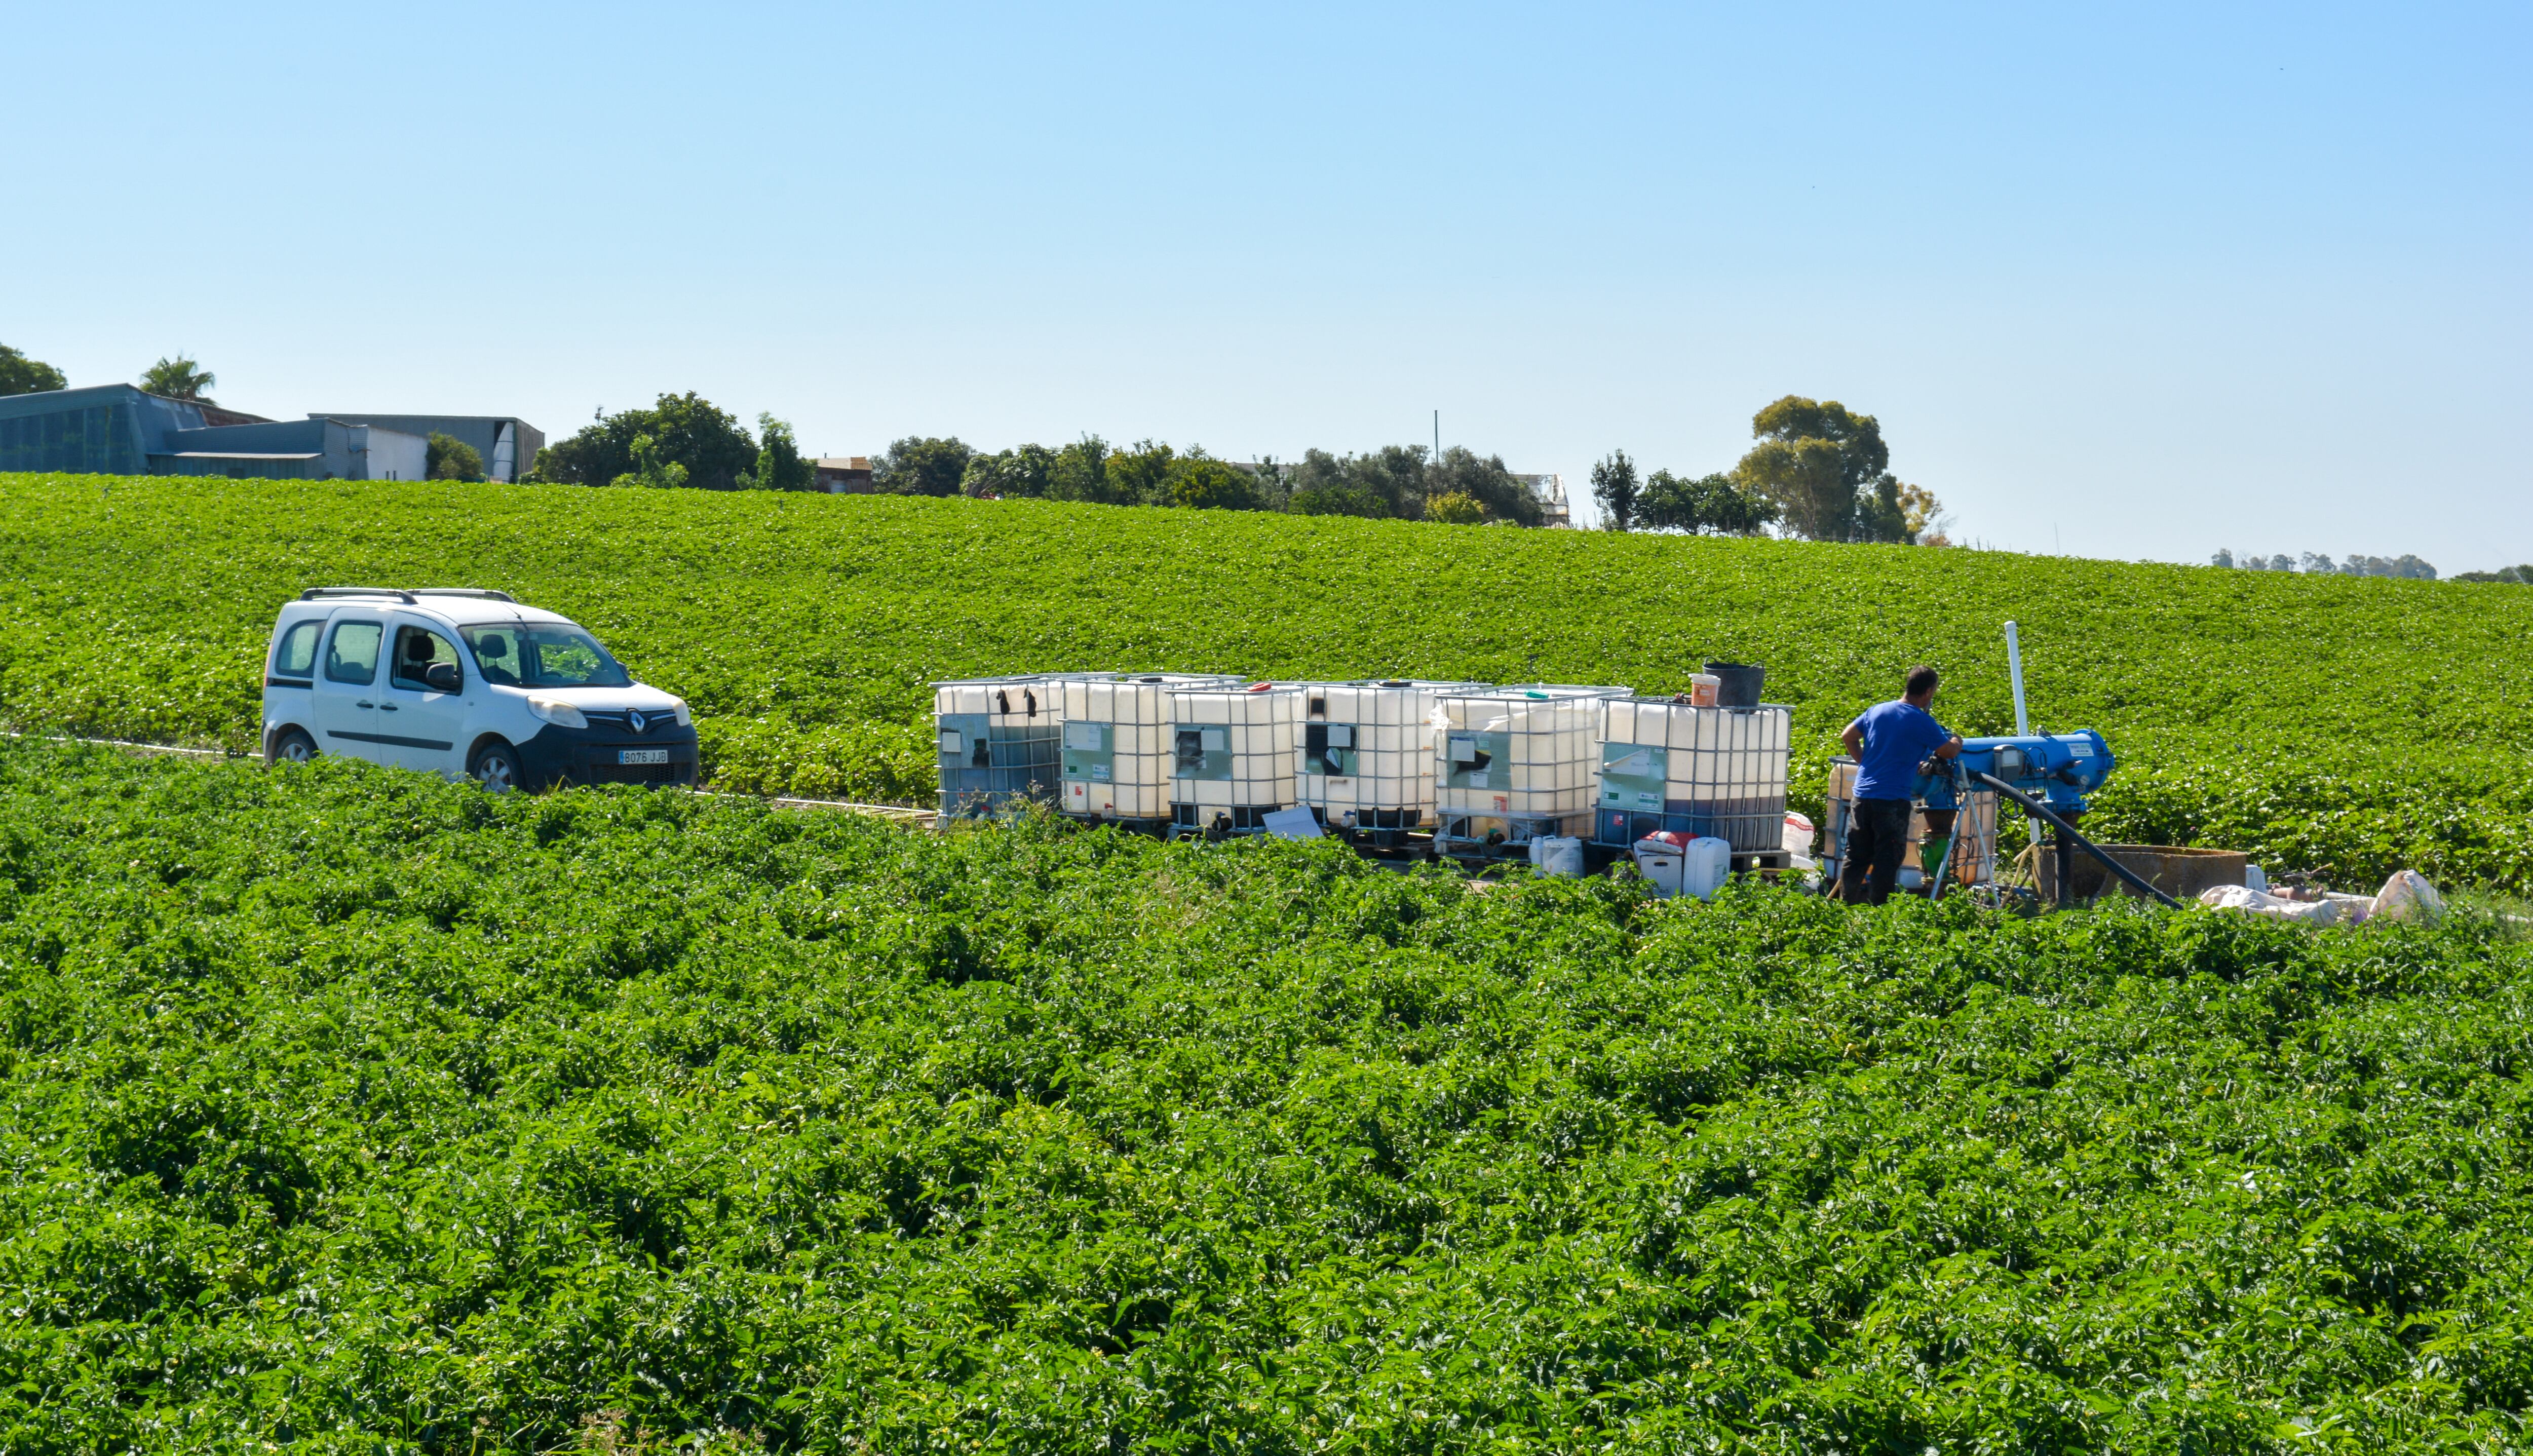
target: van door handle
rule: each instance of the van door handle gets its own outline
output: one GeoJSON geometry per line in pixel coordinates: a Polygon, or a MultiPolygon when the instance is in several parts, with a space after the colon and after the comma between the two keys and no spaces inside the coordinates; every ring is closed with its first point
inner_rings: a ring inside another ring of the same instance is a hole
{"type": "Polygon", "coordinates": [[[378,705],[368,700],[357,700],[356,707],[363,709],[370,709],[378,705]]]}
{"type": "Polygon", "coordinates": [[[383,711],[398,711],[398,705],[391,702],[385,702],[379,705],[383,711]]]}

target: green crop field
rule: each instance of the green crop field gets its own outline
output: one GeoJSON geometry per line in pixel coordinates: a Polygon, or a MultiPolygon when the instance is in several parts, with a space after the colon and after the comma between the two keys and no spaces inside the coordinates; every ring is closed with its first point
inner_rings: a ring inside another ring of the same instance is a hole
{"type": "Polygon", "coordinates": [[[591,625],[645,678],[689,697],[701,715],[708,768],[724,787],[827,796],[922,799],[931,791],[927,679],[1036,670],[1205,669],[1268,676],[1427,676],[1617,683],[1669,692],[1709,656],[1765,664],[1772,698],[1797,708],[1797,800],[1816,799],[1838,728],[1922,659],[1948,673],[1938,714],[1969,732],[2011,730],[2000,622],[2023,622],[2033,714],[2044,728],[2098,728],[2122,760],[2091,828],[2109,841],[2221,844],[2364,889],[2405,864],[2440,879],[2533,890],[2533,785],[2523,727],[2533,720],[2533,593],[2490,586],[2288,575],[1921,549],[1639,537],[1042,503],[423,484],[321,484],[0,475],[0,718],[13,728],[254,748],[262,654],[278,604],[310,584],[497,586],[591,625]]]}
{"type": "Polygon", "coordinates": [[[346,762],[277,770],[20,742],[0,746],[0,1442],[15,1456],[132,1451],[736,1452],[2269,1452],[2523,1449],[2533,1398],[2533,947],[2495,920],[2318,933],[2245,917],[2114,906],[2028,920],[1914,901],[1868,911],[1754,886],[1700,907],[1608,879],[1475,886],[1448,867],[1389,874],[1329,844],[1170,844],[1033,822],[930,835],[853,817],[633,789],[510,797],[346,762]]]}

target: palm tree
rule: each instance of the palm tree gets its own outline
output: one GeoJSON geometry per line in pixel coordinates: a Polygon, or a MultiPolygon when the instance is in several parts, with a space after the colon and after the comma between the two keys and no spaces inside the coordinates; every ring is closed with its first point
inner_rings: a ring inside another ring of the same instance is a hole
{"type": "Polygon", "coordinates": [[[140,382],[143,389],[153,394],[206,404],[214,403],[206,392],[216,385],[216,375],[199,368],[199,364],[181,352],[172,359],[163,358],[146,372],[140,382]]]}

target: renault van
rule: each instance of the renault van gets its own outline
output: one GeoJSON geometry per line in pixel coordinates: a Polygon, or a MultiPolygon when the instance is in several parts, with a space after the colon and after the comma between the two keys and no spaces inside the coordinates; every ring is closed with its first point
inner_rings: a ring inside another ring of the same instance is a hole
{"type": "Polygon", "coordinates": [[[562,616],[519,604],[505,593],[479,589],[312,588],[281,609],[271,637],[265,675],[263,739],[267,763],[298,762],[328,753],[475,780],[494,789],[615,783],[693,785],[697,767],[697,738],[686,704],[676,696],[635,681],[593,635],[562,616]]]}

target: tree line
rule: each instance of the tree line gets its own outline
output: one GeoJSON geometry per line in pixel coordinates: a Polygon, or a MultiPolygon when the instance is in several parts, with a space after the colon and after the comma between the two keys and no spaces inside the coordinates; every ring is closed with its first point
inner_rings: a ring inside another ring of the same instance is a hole
{"type": "Polygon", "coordinates": [[[1941,504],[1929,490],[1903,482],[1889,470],[1889,451],[1875,416],[1856,414],[1841,403],[1788,395],[1764,407],[1753,416],[1752,435],[1759,441],[1730,471],[1685,478],[1661,469],[1640,480],[1635,462],[1619,449],[1593,467],[1592,488],[1605,529],[1751,536],[1769,529],[1807,540],[1948,546],[1941,504]]]}
{"type": "MultiPolygon", "coordinates": [[[[907,437],[872,459],[872,489],[880,494],[1246,510],[1537,526],[1545,516],[1543,504],[1498,454],[1486,456],[1456,445],[1435,456],[1423,445],[1393,445],[1354,455],[1310,449],[1297,461],[1237,462],[1149,439],[1125,446],[1089,434],[1062,446],[1029,443],[998,451],[982,451],[954,437],[907,437]]],[[[557,484],[705,489],[816,490],[813,464],[800,456],[790,425],[762,414],[756,438],[731,416],[692,393],[660,396],[653,407],[611,414],[540,451],[526,480],[557,484]]]]}
{"type": "MultiPolygon", "coordinates": [[[[2303,553],[2299,558],[2281,553],[2266,557],[2256,553],[2237,558],[2229,549],[2220,549],[2210,556],[2211,565],[2248,570],[2429,580],[2439,579],[2436,567],[2412,553],[2393,558],[2354,553],[2337,562],[2327,553],[2303,553]]],[[[2489,573],[2468,573],[2455,579],[2500,579],[2489,573]]]]}
{"type": "Polygon", "coordinates": [[[1088,434],[1065,445],[1025,444],[997,452],[977,451],[955,437],[902,437],[874,462],[873,488],[882,493],[918,495],[1046,499],[1107,504],[1285,511],[1290,513],[1537,526],[1544,520],[1544,504],[1499,456],[1483,456],[1457,445],[1434,455],[1423,445],[1391,445],[1358,454],[1310,449],[1297,461],[1231,462],[1214,457],[1198,445],[1185,450],[1148,439],[1120,447],[1088,434]]]}

